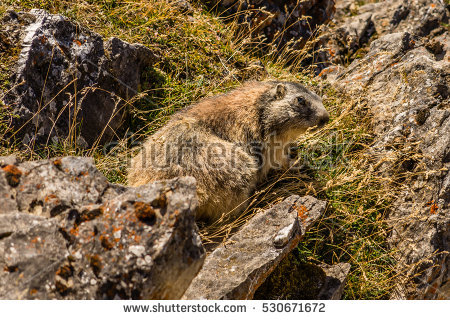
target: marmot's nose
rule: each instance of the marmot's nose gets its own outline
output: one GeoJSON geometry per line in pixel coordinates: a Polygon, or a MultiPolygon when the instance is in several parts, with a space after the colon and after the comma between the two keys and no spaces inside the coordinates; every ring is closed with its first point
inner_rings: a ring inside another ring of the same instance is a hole
{"type": "Polygon", "coordinates": [[[319,120],[318,127],[322,127],[326,125],[328,123],[329,119],[329,113],[327,112],[325,112],[320,118],[319,120]]]}

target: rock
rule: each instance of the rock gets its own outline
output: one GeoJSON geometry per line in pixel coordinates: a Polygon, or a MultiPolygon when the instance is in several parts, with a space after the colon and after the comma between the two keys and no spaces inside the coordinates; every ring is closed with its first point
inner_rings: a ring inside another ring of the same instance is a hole
{"type": "Polygon", "coordinates": [[[337,45],[333,44],[333,57],[336,59],[331,59],[332,63],[346,64],[358,51],[361,48],[368,42],[375,32],[374,24],[372,20],[372,13],[366,13],[361,15],[349,18],[346,24],[336,29],[333,35],[333,40],[339,44],[337,45]]]}
{"type": "Polygon", "coordinates": [[[13,165],[17,164],[17,160],[15,156],[14,155],[10,155],[8,156],[4,156],[0,157],[0,167],[3,167],[7,165],[13,165]]]}
{"type": "Polygon", "coordinates": [[[441,22],[448,22],[448,10],[443,2],[439,0],[394,0],[375,3],[370,3],[360,7],[357,11],[361,14],[368,12],[372,13],[372,19],[374,23],[376,31],[380,35],[399,32],[406,32],[420,36],[427,36],[433,30],[440,27],[441,22]]]}
{"type": "Polygon", "coordinates": [[[140,44],[130,44],[114,37],[105,42],[101,36],[72,22],[63,16],[49,14],[43,10],[33,9],[29,13],[9,11],[3,18],[2,27],[2,38],[9,39],[11,43],[21,44],[21,51],[11,81],[11,89],[4,98],[5,104],[10,106],[15,114],[13,125],[16,130],[20,129],[18,135],[25,144],[32,146],[36,144],[50,144],[69,137],[81,147],[92,146],[99,142],[109,141],[121,124],[127,109],[125,102],[137,94],[141,71],[152,66],[156,59],[155,53],[140,44]]]}
{"type": "Polygon", "coordinates": [[[336,5],[335,3],[336,11],[333,20],[337,22],[341,22],[345,17],[350,16],[356,11],[357,3],[353,0],[336,0],[336,5]]]}
{"type": "Polygon", "coordinates": [[[257,289],[278,264],[298,243],[300,239],[311,225],[325,211],[326,203],[309,196],[304,197],[292,196],[280,203],[267,210],[257,214],[240,230],[228,240],[209,254],[202,269],[186,291],[183,299],[251,299],[257,289]]]}
{"type": "Polygon", "coordinates": [[[317,58],[319,65],[319,72],[332,64],[349,64],[355,59],[361,57],[361,49],[378,37],[389,34],[403,32],[407,32],[413,36],[427,36],[434,30],[440,27],[442,23],[448,23],[448,10],[441,0],[396,0],[371,3],[359,6],[357,1],[342,0],[337,2],[337,14],[334,27],[329,27],[327,32],[318,40],[320,48],[317,58]]]}
{"type": "Polygon", "coordinates": [[[321,300],[340,300],[344,289],[351,266],[349,263],[340,263],[335,265],[326,265],[324,264],[320,265],[326,276],[324,285],[322,287],[316,299],[321,300]]]}
{"type": "Polygon", "coordinates": [[[448,22],[448,8],[440,1],[394,1],[372,4],[358,8],[359,12],[370,13],[380,38],[372,41],[364,57],[355,60],[346,68],[330,68],[323,71],[322,76],[328,79],[334,87],[351,96],[363,97],[373,117],[375,141],[369,152],[379,171],[389,178],[403,176],[397,183],[396,200],[390,210],[388,221],[393,230],[388,240],[396,252],[399,285],[393,294],[392,298],[425,299],[435,299],[450,294],[447,284],[450,272],[450,155],[450,111],[449,98],[450,68],[450,32],[438,25],[448,22]]]}
{"type": "Polygon", "coordinates": [[[341,298],[350,268],[350,264],[346,263],[342,263],[332,266],[324,264],[318,265],[311,263],[301,261],[294,251],[281,262],[265,281],[255,292],[254,299],[262,300],[338,300],[341,298]]]}
{"type": "Polygon", "coordinates": [[[174,0],[172,3],[173,6],[182,13],[190,15],[191,14],[193,14],[194,10],[191,4],[186,0],[174,0]]]}
{"type": "MultiPolygon", "coordinates": [[[[272,1],[250,0],[237,1],[221,0],[203,0],[211,7],[216,9],[219,5],[222,9],[219,11],[226,17],[230,17],[235,22],[236,17],[240,27],[245,28],[251,35],[269,46],[268,50],[273,50],[279,53],[284,52],[286,53],[293,49],[301,49],[314,34],[319,26],[328,22],[332,19],[335,9],[335,0],[313,0],[300,2],[295,0],[283,1],[272,1]]],[[[258,47],[262,47],[259,43],[258,47]]]]}
{"type": "MultiPolygon", "coordinates": [[[[14,193],[7,178],[14,179],[10,171],[13,167],[10,165],[2,165],[0,175],[0,200],[1,198],[0,214],[5,213],[11,212],[17,209],[17,204],[15,200],[14,193]]],[[[16,177],[18,174],[16,171],[16,177]]]]}
{"type": "Polygon", "coordinates": [[[203,264],[205,254],[194,219],[194,211],[197,205],[195,179],[187,177],[153,183],[137,188],[130,188],[109,184],[101,173],[97,171],[91,159],[85,158],[65,157],[65,158],[7,165],[0,170],[0,196],[10,199],[8,209],[2,204],[0,216],[0,299],[179,299],[203,264]],[[17,176],[8,179],[6,166],[17,176]]]}

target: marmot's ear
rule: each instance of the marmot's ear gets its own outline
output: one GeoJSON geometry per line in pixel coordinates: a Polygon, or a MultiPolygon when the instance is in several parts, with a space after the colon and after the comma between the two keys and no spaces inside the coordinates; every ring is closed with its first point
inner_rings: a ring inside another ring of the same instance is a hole
{"type": "Polygon", "coordinates": [[[285,85],[280,83],[281,84],[277,84],[276,89],[275,97],[279,100],[284,98],[286,94],[286,89],[285,85]]]}

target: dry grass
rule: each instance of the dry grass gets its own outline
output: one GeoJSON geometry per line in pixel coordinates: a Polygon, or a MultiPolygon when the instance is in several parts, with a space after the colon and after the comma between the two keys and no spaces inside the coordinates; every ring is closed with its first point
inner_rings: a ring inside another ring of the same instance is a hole
{"type": "MultiPolygon", "coordinates": [[[[229,223],[213,225],[202,229],[205,242],[212,246],[227,238],[235,228],[239,227],[260,210],[264,210],[293,194],[314,196],[328,201],[328,207],[324,215],[306,235],[298,248],[298,252],[289,256],[289,259],[297,259],[299,263],[309,262],[333,264],[348,261],[352,266],[351,272],[344,294],[345,299],[387,299],[399,275],[395,271],[394,252],[389,248],[386,239],[389,229],[385,222],[386,213],[398,190],[396,181],[400,176],[385,177],[382,171],[377,170],[377,164],[383,163],[385,159],[374,159],[368,152],[373,139],[371,131],[371,117],[363,103],[341,95],[328,88],[323,91],[326,97],[324,101],[332,116],[332,122],[320,131],[312,132],[302,137],[298,142],[298,156],[293,166],[298,169],[274,173],[266,183],[262,185],[252,198],[252,203],[238,220],[229,223]]],[[[285,270],[286,277],[290,274],[290,270],[285,270]]],[[[286,291],[296,289],[287,287],[286,291]]],[[[284,292],[282,296],[290,296],[284,292]]]]}
{"type": "MultiPolygon", "coordinates": [[[[292,194],[304,195],[309,194],[328,201],[328,207],[325,214],[308,233],[298,249],[297,257],[303,261],[333,263],[348,262],[352,265],[351,274],[343,296],[348,299],[374,299],[387,298],[398,275],[394,272],[395,262],[386,242],[386,236],[389,231],[384,221],[386,212],[395,196],[399,176],[385,177],[377,168],[384,159],[373,159],[368,152],[373,139],[370,122],[372,118],[359,98],[342,96],[327,86],[312,79],[309,73],[302,68],[302,61],[310,57],[308,50],[281,49],[258,43],[251,36],[252,30],[240,29],[235,20],[225,25],[220,19],[197,7],[192,19],[181,13],[167,1],[109,0],[102,1],[86,0],[53,1],[49,0],[0,0],[0,11],[12,7],[18,9],[43,8],[54,13],[61,13],[98,32],[105,37],[116,36],[130,42],[139,42],[162,54],[162,60],[147,72],[139,95],[127,103],[130,107],[130,115],[114,143],[85,150],[77,148],[71,137],[56,145],[49,144],[43,148],[23,150],[5,139],[0,147],[0,154],[15,153],[24,160],[66,155],[94,156],[98,167],[112,183],[126,183],[126,170],[135,145],[162,126],[174,112],[205,96],[225,91],[249,79],[273,78],[299,81],[313,87],[324,96],[324,102],[332,117],[330,124],[322,130],[305,135],[298,142],[298,160],[301,165],[299,170],[274,173],[266,183],[253,195],[251,203],[239,219],[201,227],[201,233],[206,245],[214,246],[242,225],[259,210],[263,210],[292,194]],[[261,60],[266,67],[266,71],[251,66],[255,60],[261,60]],[[291,61],[287,69],[286,61],[291,61]]],[[[8,114],[3,107],[0,113],[0,139],[9,129],[8,114]]],[[[0,91],[8,86],[1,87],[11,66],[3,64],[4,68],[0,70],[0,91]]]]}

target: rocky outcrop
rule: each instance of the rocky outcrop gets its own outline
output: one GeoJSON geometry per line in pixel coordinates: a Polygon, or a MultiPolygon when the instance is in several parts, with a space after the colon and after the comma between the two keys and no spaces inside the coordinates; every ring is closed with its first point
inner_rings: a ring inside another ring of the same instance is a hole
{"type": "Polygon", "coordinates": [[[269,46],[269,50],[287,53],[291,50],[297,49],[301,49],[312,36],[314,36],[318,26],[326,23],[332,19],[335,9],[335,0],[319,0],[299,1],[295,0],[283,1],[271,1],[249,0],[238,1],[232,0],[204,0],[204,2],[217,9],[218,5],[221,9],[219,12],[235,21],[253,37],[269,46]]]}
{"type": "Polygon", "coordinates": [[[325,209],[327,203],[308,196],[304,197],[292,196],[269,209],[256,214],[242,229],[209,254],[202,269],[187,290],[183,298],[188,299],[251,299],[258,288],[279,263],[298,243],[312,223],[318,219],[325,209]]]}
{"type": "Polygon", "coordinates": [[[352,96],[362,97],[373,115],[375,142],[369,152],[374,160],[374,168],[388,177],[402,177],[394,183],[400,186],[396,200],[390,211],[388,221],[393,230],[389,238],[391,246],[395,249],[400,283],[393,297],[422,299],[449,298],[448,282],[450,271],[450,123],[449,89],[450,77],[450,34],[448,28],[441,25],[448,23],[449,9],[442,1],[415,0],[411,1],[388,1],[366,5],[359,8],[357,17],[342,18],[341,27],[349,29],[355,20],[366,22],[370,18],[378,36],[366,49],[367,53],[362,58],[354,60],[347,68],[333,66],[322,71],[322,76],[330,81],[333,86],[352,96]]]}
{"type": "Polygon", "coordinates": [[[20,45],[21,51],[11,80],[11,88],[4,98],[4,102],[11,108],[13,115],[13,124],[18,135],[25,144],[32,146],[36,144],[51,144],[68,137],[80,147],[86,147],[110,140],[119,127],[127,110],[127,102],[137,94],[141,72],[156,62],[156,57],[152,51],[141,45],[128,43],[114,37],[104,42],[101,36],[75,23],[60,15],[52,15],[42,10],[34,9],[28,13],[8,11],[3,18],[0,40],[0,46],[20,45]]]}
{"type": "Polygon", "coordinates": [[[448,10],[443,2],[439,0],[400,0],[380,1],[359,6],[357,1],[349,0],[339,0],[336,4],[337,10],[334,25],[329,27],[320,41],[326,50],[321,51],[319,55],[323,62],[337,64],[348,64],[357,58],[361,58],[367,51],[365,47],[373,40],[384,35],[401,32],[405,32],[422,37],[427,36],[434,30],[440,27],[442,23],[448,23],[448,10]]]}
{"type": "MultiPolygon", "coordinates": [[[[197,204],[194,178],[185,177],[152,183],[138,188],[129,188],[108,183],[106,179],[95,167],[91,158],[66,157],[39,161],[18,163],[13,156],[0,158],[0,196],[3,200],[0,211],[0,299],[179,299],[189,286],[184,297],[188,299],[250,299],[267,277],[297,244],[307,230],[325,210],[326,203],[309,196],[303,197],[293,196],[250,219],[244,227],[209,255],[202,270],[205,254],[193,216],[197,204]]],[[[347,273],[337,276],[320,267],[321,277],[319,290],[324,298],[338,298],[347,273]]],[[[319,281],[315,274],[306,273],[314,281],[319,281]]]]}
{"type": "Polygon", "coordinates": [[[0,196],[3,200],[0,212],[0,299],[179,299],[203,264],[205,254],[194,220],[194,211],[197,206],[195,180],[187,177],[153,183],[139,188],[128,188],[108,183],[105,177],[95,168],[92,159],[68,157],[64,158],[16,164],[14,158],[0,158],[0,196]]]}

